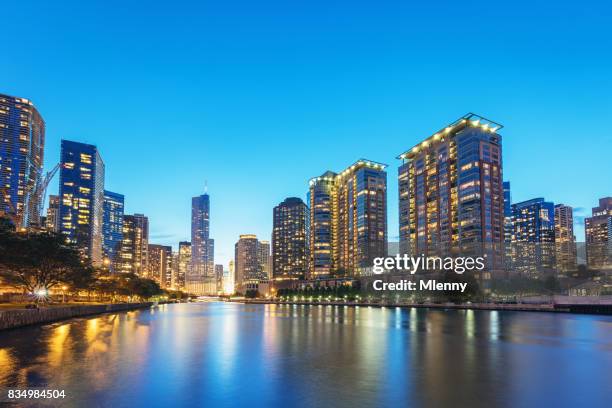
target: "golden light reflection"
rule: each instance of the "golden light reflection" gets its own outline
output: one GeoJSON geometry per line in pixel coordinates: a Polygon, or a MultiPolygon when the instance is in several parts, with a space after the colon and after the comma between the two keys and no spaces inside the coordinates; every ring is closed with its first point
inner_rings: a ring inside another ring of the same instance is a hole
{"type": "Polygon", "coordinates": [[[49,340],[49,347],[48,362],[51,367],[58,367],[62,366],[64,361],[66,350],[68,349],[65,344],[70,332],[70,324],[62,324],[54,329],[52,334],[49,340]]]}

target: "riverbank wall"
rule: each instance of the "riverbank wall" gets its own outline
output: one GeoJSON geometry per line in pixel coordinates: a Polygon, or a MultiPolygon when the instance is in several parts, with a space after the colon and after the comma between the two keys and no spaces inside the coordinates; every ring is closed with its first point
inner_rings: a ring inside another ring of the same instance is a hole
{"type": "Polygon", "coordinates": [[[483,303],[462,304],[444,303],[396,303],[392,302],[382,303],[352,302],[344,302],[324,301],[320,302],[304,301],[278,301],[267,299],[245,299],[236,301],[248,304],[265,304],[327,306],[372,307],[391,307],[414,308],[451,309],[467,310],[514,311],[551,312],[574,313],[599,314],[604,314],[608,315],[612,314],[612,304],[556,304],[552,303],[546,304],[531,304],[527,303],[509,304],[483,303]]]}
{"type": "Polygon", "coordinates": [[[130,303],[110,304],[88,305],[80,305],[52,307],[43,307],[36,309],[16,309],[0,311],[0,330],[10,329],[30,325],[49,323],[68,319],[78,317],[107,313],[120,312],[151,307],[152,303],[148,301],[143,303],[130,303]]]}

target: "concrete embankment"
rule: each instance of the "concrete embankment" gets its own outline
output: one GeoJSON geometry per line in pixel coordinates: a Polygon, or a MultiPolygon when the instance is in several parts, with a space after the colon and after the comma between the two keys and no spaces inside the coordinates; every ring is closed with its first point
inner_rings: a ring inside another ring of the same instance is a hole
{"type": "Polygon", "coordinates": [[[109,304],[89,305],[81,305],[50,307],[42,307],[38,309],[16,309],[0,311],[0,330],[20,327],[30,325],[48,323],[78,317],[98,314],[118,312],[146,308],[152,306],[151,302],[133,303],[109,304]]]}
{"type": "Polygon", "coordinates": [[[600,314],[612,314],[612,305],[604,304],[529,304],[525,303],[513,304],[480,303],[464,304],[440,303],[377,303],[355,302],[332,302],[285,301],[263,300],[248,300],[246,299],[239,302],[254,304],[305,305],[339,306],[382,307],[425,308],[442,309],[457,309],[511,311],[553,312],[600,314]]]}

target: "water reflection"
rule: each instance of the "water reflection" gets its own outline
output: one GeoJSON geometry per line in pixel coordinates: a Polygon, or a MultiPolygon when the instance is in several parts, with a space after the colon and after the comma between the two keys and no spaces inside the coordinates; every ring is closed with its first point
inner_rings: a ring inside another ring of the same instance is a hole
{"type": "Polygon", "coordinates": [[[602,406],[612,398],[609,375],[612,364],[612,317],[556,314],[329,306],[218,304],[165,305],[153,310],[107,315],[9,331],[0,333],[0,387],[47,386],[66,390],[72,406],[286,406],[332,406],[336,407],[387,406],[525,406],[540,405],[571,406],[602,406]]]}

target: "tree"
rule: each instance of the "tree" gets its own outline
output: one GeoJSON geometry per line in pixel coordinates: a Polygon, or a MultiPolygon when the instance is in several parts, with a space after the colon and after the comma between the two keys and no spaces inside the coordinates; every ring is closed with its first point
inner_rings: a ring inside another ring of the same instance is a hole
{"type": "Polygon", "coordinates": [[[82,258],[81,254],[75,246],[66,242],[62,236],[51,233],[33,233],[23,234],[0,228],[0,278],[6,284],[33,293],[37,291],[46,291],[55,286],[62,284],[74,286],[81,286],[91,279],[93,272],[88,262],[82,258]]]}

